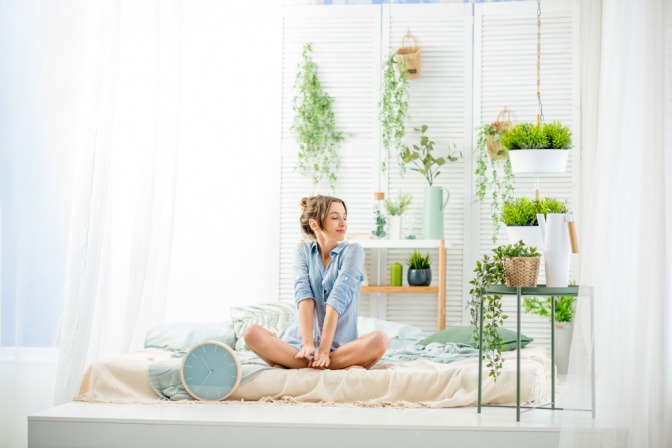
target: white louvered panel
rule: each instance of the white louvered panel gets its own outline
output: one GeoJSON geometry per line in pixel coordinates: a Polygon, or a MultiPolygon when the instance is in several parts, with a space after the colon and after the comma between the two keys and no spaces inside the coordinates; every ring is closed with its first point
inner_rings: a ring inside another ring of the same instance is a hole
{"type": "Polygon", "coordinates": [[[283,25],[283,67],[282,136],[286,139],[292,138],[290,128],[293,118],[292,99],[296,93],[294,86],[297,66],[301,60],[301,52],[305,43],[312,43],[312,57],[318,68],[318,74],[322,87],[333,99],[333,108],[338,128],[352,137],[371,139],[374,131],[370,124],[377,113],[376,106],[377,102],[372,100],[378,96],[376,79],[379,66],[379,9],[373,6],[359,7],[286,7],[283,25]]]}
{"type": "MultiPolygon", "coordinates": [[[[471,49],[470,4],[433,5],[391,5],[383,7],[383,41],[388,43],[388,48],[394,50],[398,48],[405,33],[410,30],[422,48],[422,68],[420,77],[410,81],[406,144],[418,144],[420,133],[413,130],[424,124],[429,126],[427,134],[435,143],[435,153],[446,155],[449,144],[456,144],[459,151],[463,150],[469,134],[471,60],[470,55],[471,49]]],[[[448,189],[451,195],[444,216],[444,239],[452,244],[447,250],[447,270],[446,326],[461,325],[464,290],[463,262],[465,246],[465,204],[467,200],[470,175],[464,158],[457,162],[445,164],[434,184],[448,189]]],[[[437,318],[437,299],[435,294],[391,294],[387,296],[386,309],[387,319],[416,325],[428,332],[435,331],[437,318]]],[[[412,220],[415,236],[422,238],[422,211],[424,190],[428,183],[420,173],[409,170],[402,176],[394,163],[387,176],[387,196],[395,198],[399,190],[413,194],[413,201],[408,212],[404,216],[404,235],[408,233],[410,220],[412,220]]],[[[398,261],[404,265],[404,285],[408,267],[405,260],[410,251],[390,250],[388,264],[398,261]]],[[[438,250],[431,250],[433,278],[432,285],[438,285],[438,250]]]]}
{"type": "MultiPolygon", "coordinates": [[[[536,2],[475,5],[474,109],[475,127],[494,121],[501,109],[506,106],[511,110],[513,122],[536,121],[536,76],[537,52],[536,2]]],[[[575,2],[567,2],[542,6],[542,30],[541,91],[545,122],[560,120],[574,131],[574,143],[578,146],[580,133],[578,115],[579,96],[578,77],[578,15],[575,2]]],[[[575,147],[571,152],[566,173],[555,175],[538,175],[541,196],[568,200],[569,208],[577,211],[579,202],[578,192],[579,180],[578,158],[579,148],[575,147]]],[[[472,243],[471,266],[483,255],[498,245],[508,243],[505,228],[501,231],[497,243],[491,242],[492,228],[490,214],[490,206],[488,202],[477,207],[474,217],[474,228],[479,229],[472,243]]],[[[522,332],[534,338],[536,342],[550,348],[550,326],[546,320],[522,313],[522,332]]],[[[524,174],[515,177],[515,196],[533,197],[536,175],[524,174]]],[[[516,329],[516,297],[505,297],[504,313],[509,315],[505,326],[516,329]]],[[[544,281],[543,262],[540,273],[540,282],[544,281]]],[[[576,272],[577,266],[572,265],[572,271],[576,272]]],[[[469,317],[465,312],[465,323],[469,317]]]]}

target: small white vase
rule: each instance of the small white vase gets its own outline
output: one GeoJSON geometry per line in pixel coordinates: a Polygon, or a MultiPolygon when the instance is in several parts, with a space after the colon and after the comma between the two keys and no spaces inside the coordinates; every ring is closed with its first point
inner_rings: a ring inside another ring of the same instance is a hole
{"type": "Polygon", "coordinates": [[[389,240],[400,240],[402,233],[402,216],[389,216],[389,240]]]}
{"type": "Polygon", "coordinates": [[[519,150],[509,150],[509,156],[513,173],[564,173],[566,169],[569,154],[569,150],[565,149],[560,150],[556,149],[521,149],[519,150]]]}
{"type": "Polygon", "coordinates": [[[514,244],[521,240],[529,247],[535,247],[539,252],[543,252],[544,246],[544,240],[539,226],[507,226],[506,228],[509,244],[514,244]]]}

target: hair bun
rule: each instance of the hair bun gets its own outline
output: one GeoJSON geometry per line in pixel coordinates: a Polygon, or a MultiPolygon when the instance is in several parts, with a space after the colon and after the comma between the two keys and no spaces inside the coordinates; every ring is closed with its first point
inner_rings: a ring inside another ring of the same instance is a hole
{"type": "Polygon", "coordinates": [[[306,211],[308,204],[308,198],[305,197],[301,199],[300,204],[302,213],[306,211]]]}

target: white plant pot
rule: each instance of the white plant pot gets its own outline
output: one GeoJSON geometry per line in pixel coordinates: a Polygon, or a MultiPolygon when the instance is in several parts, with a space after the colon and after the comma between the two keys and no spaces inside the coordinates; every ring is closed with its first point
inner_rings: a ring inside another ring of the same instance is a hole
{"type": "Polygon", "coordinates": [[[566,374],[568,369],[570,350],[573,331],[573,326],[571,323],[561,322],[556,322],[555,327],[555,360],[558,374],[566,374]]]}
{"type": "Polygon", "coordinates": [[[569,149],[556,150],[558,149],[522,149],[518,150],[509,150],[509,156],[513,173],[564,173],[566,169],[569,153],[569,149]]]}
{"type": "Polygon", "coordinates": [[[389,240],[400,240],[402,233],[402,221],[401,216],[389,216],[389,240]]]}
{"type": "Polygon", "coordinates": [[[544,241],[539,226],[507,226],[506,228],[509,244],[514,244],[521,240],[529,247],[535,247],[539,252],[543,252],[544,246],[544,241]]]}

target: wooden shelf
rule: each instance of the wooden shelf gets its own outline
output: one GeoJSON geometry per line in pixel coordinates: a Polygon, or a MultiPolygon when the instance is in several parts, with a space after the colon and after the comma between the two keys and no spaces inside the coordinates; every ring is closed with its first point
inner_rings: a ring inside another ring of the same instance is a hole
{"type": "MultiPolygon", "coordinates": [[[[372,239],[362,240],[358,240],[348,240],[352,243],[356,242],[366,249],[391,249],[395,248],[416,249],[428,249],[440,247],[442,240],[404,240],[372,239]]],[[[443,242],[445,248],[448,248],[452,245],[448,242],[443,242]]]]}
{"type": "Polygon", "coordinates": [[[361,286],[361,292],[370,293],[380,292],[383,293],[438,293],[439,289],[438,286],[371,286],[361,286]]]}

